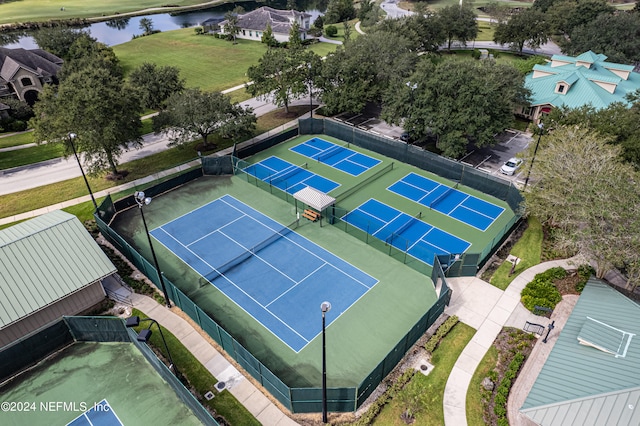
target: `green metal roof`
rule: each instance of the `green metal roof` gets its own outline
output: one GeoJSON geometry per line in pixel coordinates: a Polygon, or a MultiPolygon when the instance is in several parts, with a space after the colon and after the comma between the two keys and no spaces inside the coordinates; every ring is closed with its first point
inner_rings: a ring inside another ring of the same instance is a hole
{"type": "Polygon", "coordinates": [[[631,340],[635,335],[632,333],[626,332],[590,317],[588,317],[579,333],[578,340],[581,344],[587,345],[619,357],[624,357],[631,342],[631,340]]]}
{"type": "Polygon", "coordinates": [[[576,57],[575,60],[580,61],[591,63],[593,63],[597,61],[602,61],[606,60],[607,57],[604,55],[598,55],[593,52],[590,50],[588,51],[583,53],[576,57]]]}
{"type": "Polygon", "coordinates": [[[115,272],[115,267],[75,216],[62,211],[55,211],[0,231],[0,319],[0,329],[115,272]]]}
{"type": "Polygon", "coordinates": [[[640,306],[599,280],[590,279],[585,288],[526,399],[521,409],[523,413],[541,425],[565,425],[640,424],[640,387],[640,306]],[[580,344],[579,337],[592,340],[603,346],[627,347],[624,356],[615,356],[618,351],[624,352],[624,348],[616,349],[616,353],[610,353],[588,345],[580,344]]]}
{"type": "Polygon", "coordinates": [[[640,73],[630,72],[629,77],[626,81],[613,73],[610,69],[629,71],[634,68],[627,65],[605,62],[606,56],[591,53],[588,58],[602,58],[592,63],[591,68],[575,65],[576,60],[583,55],[576,58],[560,55],[555,55],[551,58],[571,62],[566,65],[552,67],[551,63],[535,65],[533,70],[552,74],[533,78],[533,72],[526,76],[525,85],[532,91],[532,106],[551,104],[556,107],[565,106],[572,108],[577,108],[581,106],[590,104],[597,109],[605,108],[615,102],[630,103],[625,99],[626,95],[640,88],[640,73]],[[555,93],[556,87],[559,81],[571,82],[567,91],[563,94],[555,93]],[[613,94],[609,92],[596,84],[595,81],[617,85],[613,94]]]}

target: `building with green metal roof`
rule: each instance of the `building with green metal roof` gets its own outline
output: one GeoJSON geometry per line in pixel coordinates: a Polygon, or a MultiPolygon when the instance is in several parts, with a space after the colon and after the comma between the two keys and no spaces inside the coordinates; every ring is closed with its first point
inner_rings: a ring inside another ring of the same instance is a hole
{"type": "Polygon", "coordinates": [[[548,63],[535,65],[533,71],[525,77],[525,86],[532,91],[531,106],[520,109],[519,114],[538,122],[542,116],[548,113],[555,107],[565,106],[571,108],[577,108],[589,104],[597,109],[605,108],[615,102],[629,103],[625,96],[640,89],[640,73],[633,71],[634,66],[607,62],[605,55],[588,51],[576,57],[560,55],[553,55],[548,63]]]}
{"type": "Polygon", "coordinates": [[[106,295],[100,281],[115,272],[115,267],[75,216],[61,211],[54,211],[0,231],[0,348],[66,315],[74,315],[85,311],[103,300],[106,295]]]}
{"type": "Polygon", "coordinates": [[[640,425],[640,309],[639,305],[599,280],[590,279],[585,288],[520,410],[525,415],[536,423],[544,426],[623,425],[640,425]]]}

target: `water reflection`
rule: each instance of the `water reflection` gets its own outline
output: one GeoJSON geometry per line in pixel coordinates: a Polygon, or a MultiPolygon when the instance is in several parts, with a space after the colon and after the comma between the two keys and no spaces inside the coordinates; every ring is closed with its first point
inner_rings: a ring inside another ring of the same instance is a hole
{"type": "MultiPolygon", "coordinates": [[[[97,40],[110,46],[124,43],[130,41],[134,35],[143,34],[139,24],[141,19],[147,18],[152,20],[154,28],[163,31],[167,31],[198,26],[204,21],[211,18],[223,19],[225,14],[237,6],[243,7],[245,11],[250,11],[266,5],[276,8],[282,9],[286,8],[286,2],[276,1],[255,2],[251,1],[221,5],[214,8],[171,14],[159,14],[125,18],[119,18],[90,25],[84,28],[97,40]]],[[[17,48],[34,49],[38,47],[32,36],[24,35],[29,33],[22,32],[17,34],[0,33],[0,45],[9,48],[17,48]]],[[[326,0],[313,0],[309,1],[297,0],[296,3],[312,15],[311,22],[321,14],[320,10],[326,10],[326,0]]]]}

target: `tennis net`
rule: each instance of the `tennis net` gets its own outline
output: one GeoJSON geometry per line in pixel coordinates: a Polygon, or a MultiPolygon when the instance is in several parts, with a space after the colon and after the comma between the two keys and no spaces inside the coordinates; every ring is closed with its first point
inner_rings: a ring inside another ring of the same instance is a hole
{"type": "Polygon", "coordinates": [[[290,177],[300,172],[301,169],[307,168],[307,163],[303,163],[303,164],[299,166],[295,165],[292,165],[274,174],[269,177],[269,183],[272,184],[285,180],[290,177]]]}
{"type": "Polygon", "coordinates": [[[432,209],[440,202],[445,198],[453,191],[457,188],[458,184],[457,182],[453,187],[449,187],[446,191],[429,204],[429,208],[432,209]]]}
{"type": "Polygon", "coordinates": [[[317,157],[317,161],[320,162],[329,158],[341,151],[344,151],[342,150],[346,149],[339,145],[334,145],[334,146],[320,153],[317,157]]]}
{"type": "Polygon", "coordinates": [[[204,277],[207,281],[211,282],[220,276],[224,275],[226,273],[263,249],[292,232],[299,225],[299,220],[295,220],[294,222],[276,231],[268,237],[251,247],[247,249],[239,255],[219,266],[214,268],[215,269],[204,277]]]}

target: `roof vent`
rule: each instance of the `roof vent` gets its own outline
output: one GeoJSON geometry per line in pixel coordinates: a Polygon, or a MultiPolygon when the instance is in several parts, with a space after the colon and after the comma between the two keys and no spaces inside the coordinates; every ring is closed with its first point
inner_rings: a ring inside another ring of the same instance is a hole
{"type": "Polygon", "coordinates": [[[615,355],[616,358],[621,357],[625,357],[632,338],[635,334],[624,331],[592,318],[588,316],[577,338],[580,344],[593,347],[607,353],[615,355]]]}

